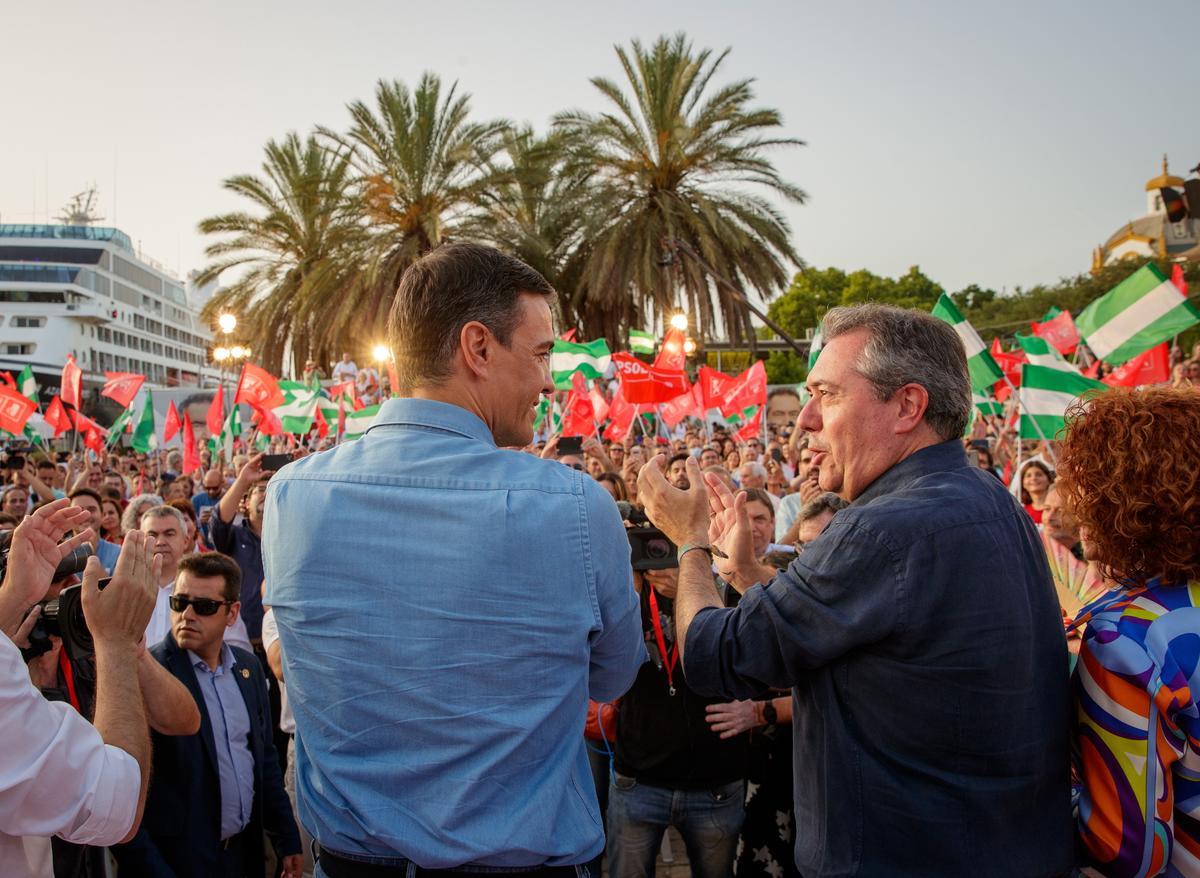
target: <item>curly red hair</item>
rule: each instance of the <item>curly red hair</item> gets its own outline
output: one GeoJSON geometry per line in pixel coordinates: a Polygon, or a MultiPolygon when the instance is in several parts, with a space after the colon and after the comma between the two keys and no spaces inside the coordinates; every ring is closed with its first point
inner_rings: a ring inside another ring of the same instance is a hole
{"type": "Polygon", "coordinates": [[[1137,585],[1156,575],[1171,583],[1200,578],[1200,394],[1192,389],[1159,388],[1139,390],[1117,388],[1076,404],[1068,417],[1068,429],[1061,448],[1058,485],[1083,526],[1103,572],[1110,577],[1137,585]]]}

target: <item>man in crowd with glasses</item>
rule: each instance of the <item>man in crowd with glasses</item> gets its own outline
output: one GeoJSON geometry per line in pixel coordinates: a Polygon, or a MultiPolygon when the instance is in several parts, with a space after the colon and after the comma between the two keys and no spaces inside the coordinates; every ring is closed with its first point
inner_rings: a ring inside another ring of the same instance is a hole
{"type": "Polygon", "coordinates": [[[190,690],[201,710],[201,727],[196,735],[170,737],[153,734],[154,767],[147,801],[149,806],[140,830],[130,843],[113,849],[123,873],[186,876],[262,876],[265,870],[264,829],[282,860],[282,873],[289,878],[299,878],[302,866],[299,834],[284,787],[274,741],[263,668],[250,652],[224,643],[225,633],[235,624],[240,608],[241,571],[232,559],[219,553],[191,554],[180,560],[174,590],[170,597],[171,631],[150,653],[190,690]]]}

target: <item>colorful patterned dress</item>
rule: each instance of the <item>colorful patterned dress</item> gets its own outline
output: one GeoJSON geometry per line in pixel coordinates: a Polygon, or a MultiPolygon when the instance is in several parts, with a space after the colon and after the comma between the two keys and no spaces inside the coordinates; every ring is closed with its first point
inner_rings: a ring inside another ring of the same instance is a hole
{"type": "Polygon", "coordinates": [[[1086,608],[1079,621],[1088,621],[1073,681],[1076,706],[1077,767],[1081,781],[1078,821],[1079,837],[1091,863],[1105,876],[1200,876],[1200,713],[1196,698],[1200,693],[1200,581],[1171,587],[1153,579],[1143,587],[1109,594],[1086,608]]]}

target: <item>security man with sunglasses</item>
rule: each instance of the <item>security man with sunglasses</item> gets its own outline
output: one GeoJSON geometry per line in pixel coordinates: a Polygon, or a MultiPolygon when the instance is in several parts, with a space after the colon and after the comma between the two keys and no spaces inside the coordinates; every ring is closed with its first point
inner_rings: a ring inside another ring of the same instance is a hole
{"type": "Polygon", "coordinates": [[[171,632],[149,652],[189,689],[201,711],[201,727],[196,735],[169,737],[153,735],[154,766],[143,825],[131,842],[113,849],[123,876],[261,878],[265,869],[264,830],[271,840],[286,878],[300,878],[302,867],[300,837],[287,797],[273,740],[266,681],[260,664],[253,654],[223,641],[239,615],[240,571],[233,559],[215,552],[182,557],[170,602],[171,632]]]}

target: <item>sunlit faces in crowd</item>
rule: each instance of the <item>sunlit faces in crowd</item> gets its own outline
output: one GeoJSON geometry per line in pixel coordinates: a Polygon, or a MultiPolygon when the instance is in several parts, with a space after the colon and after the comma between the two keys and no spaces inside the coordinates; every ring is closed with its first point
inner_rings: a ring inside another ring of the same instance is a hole
{"type": "Polygon", "coordinates": [[[720,464],[720,457],[718,452],[712,446],[705,446],[701,451],[699,458],[699,463],[702,469],[720,464]]]}
{"type": "Polygon", "coordinates": [[[16,516],[21,519],[27,514],[29,506],[29,492],[25,487],[18,485],[12,485],[4,491],[3,498],[0,502],[0,511],[16,516]]]}
{"type": "Polygon", "coordinates": [[[768,427],[781,430],[785,427],[795,424],[802,409],[801,399],[798,392],[789,388],[777,388],[768,394],[765,416],[768,427]]]}

